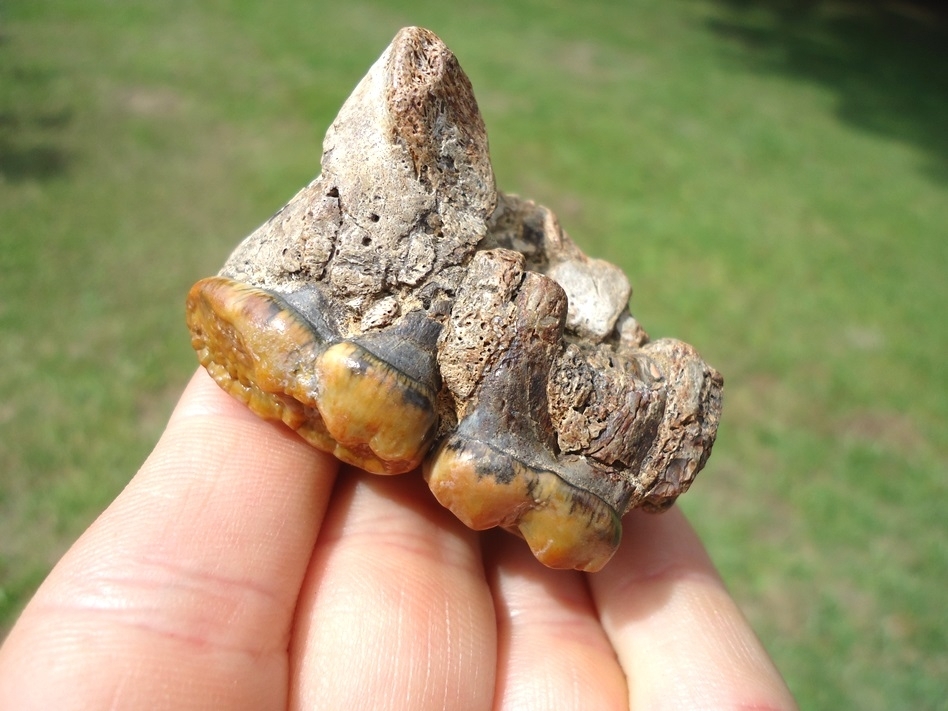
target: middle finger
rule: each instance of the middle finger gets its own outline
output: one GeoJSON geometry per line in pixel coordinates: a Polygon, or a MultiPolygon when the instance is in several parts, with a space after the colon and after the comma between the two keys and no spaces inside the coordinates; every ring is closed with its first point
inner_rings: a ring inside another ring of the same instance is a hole
{"type": "Polygon", "coordinates": [[[477,538],[434,501],[417,472],[397,477],[372,476],[349,468],[341,473],[311,560],[298,605],[291,656],[291,707],[355,709],[489,709],[494,685],[495,631],[492,602],[485,582],[477,538]]]}
{"type": "Polygon", "coordinates": [[[495,709],[627,709],[627,695],[625,679],[613,649],[600,623],[583,574],[574,571],[552,570],[543,566],[531,554],[525,543],[504,532],[490,532],[485,540],[485,566],[495,601],[498,632],[498,665],[495,709]]]}

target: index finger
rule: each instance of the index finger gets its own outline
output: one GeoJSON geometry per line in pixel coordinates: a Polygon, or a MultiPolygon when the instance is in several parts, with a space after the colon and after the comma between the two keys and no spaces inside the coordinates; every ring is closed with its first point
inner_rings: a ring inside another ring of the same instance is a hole
{"type": "Polygon", "coordinates": [[[154,708],[157,699],[172,708],[223,707],[232,699],[259,709],[285,705],[287,670],[286,647],[296,600],[337,472],[337,460],[312,449],[284,427],[261,421],[219,389],[202,369],[191,381],[156,448],[126,489],[66,554],[22,614],[0,653],[0,708],[107,707],[109,703],[126,708],[154,708]]]}

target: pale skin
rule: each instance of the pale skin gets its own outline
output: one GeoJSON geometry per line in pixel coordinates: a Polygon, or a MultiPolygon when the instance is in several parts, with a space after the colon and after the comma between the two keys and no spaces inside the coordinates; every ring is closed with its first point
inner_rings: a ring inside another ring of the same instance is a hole
{"type": "Polygon", "coordinates": [[[633,513],[625,517],[623,545],[603,571],[595,574],[548,570],[536,562],[523,542],[504,532],[475,533],[466,529],[435,502],[417,473],[385,478],[352,470],[310,447],[282,426],[260,420],[217,388],[202,371],[192,379],[156,448],[125,490],[64,556],[30,602],[0,650],[0,708],[9,709],[437,709],[792,709],[796,706],[783,680],[723,585],[698,538],[676,507],[661,516],[633,513]]]}

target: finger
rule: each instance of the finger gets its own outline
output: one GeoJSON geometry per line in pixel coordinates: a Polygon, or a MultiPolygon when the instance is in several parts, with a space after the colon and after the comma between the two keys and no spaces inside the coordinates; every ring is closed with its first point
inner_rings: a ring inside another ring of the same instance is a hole
{"type": "Polygon", "coordinates": [[[785,684],[717,574],[700,541],[676,506],[659,516],[636,511],[625,518],[625,540],[613,560],[601,572],[590,577],[591,590],[599,608],[603,626],[612,641],[629,683],[630,708],[697,709],[739,708],[768,709],[791,709],[796,707],[785,684]]]}
{"type": "Polygon", "coordinates": [[[504,532],[491,533],[486,546],[485,562],[495,602],[498,633],[498,669],[494,709],[502,710],[622,709],[626,707],[627,695],[624,677],[611,645],[601,626],[583,575],[572,571],[552,570],[543,566],[533,557],[525,543],[504,532]]]}
{"type": "Polygon", "coordinates": [[[284,428],[258,419],[224,393],[201,371],[192,379],[155,450],[125,490],[64,557],[27,607],[0,654],[0,708],[224,708],[232,702],[260,709],[285,706],[287,665],[286,648],[295,602],[335,476],[335,460],[310,448],[284,428]]]}
{"type": "Polygon", "coordinates": [[[395,479],[346,472],[340,479],[333,505],[323,526],[301,596],[291,652],[294,686],[290,708],[380,709],[489,709],[494,682],[495,628],[491,598],[484,578],[476,536],[436,504],[417,471],[395,479]]]}

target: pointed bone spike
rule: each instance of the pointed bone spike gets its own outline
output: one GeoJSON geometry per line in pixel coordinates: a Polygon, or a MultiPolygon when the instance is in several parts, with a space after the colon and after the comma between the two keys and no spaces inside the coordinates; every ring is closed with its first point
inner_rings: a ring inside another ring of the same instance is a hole
{"type": "Polygon", "coordinates": [[[399,235],[408,232],[422,214],[440,212],[439,229],[449,240],[466,237],[471,249],[487,230],[482,224],[492,212],[496,197],[485,128],[469,81],[452,52],[430,31],[414,27],[402,29],[352,94],[329,129],[324,142],[323,168],[325,177],[339,183],[340,197],[347,212],[363,223],[375,219],[396,221],[399,235]]]}
{"type": "MultiPolygon", "coordinates": [[[[356,323],[397,285],[421,288],[434,279],[450,291],[458,285],[438,275],[466,262],[487,230],[486,221],[494,208],[496,196],[485,128],[469,81],[454,55],[432,32],[418,28],[403,29],[354,90],[327,131],[323,147],[322,174],[237,248],[221,271],[222,275],[281,292],[293,291],[301,281],[320,281],[332,296],[346,303],[350,323],[356,323]],[[409,269],[403,267],[411,258],[418,262],[409,269]]],[[[403,314],[419,308],[411,289],[396,304],[403,314]]]]}

